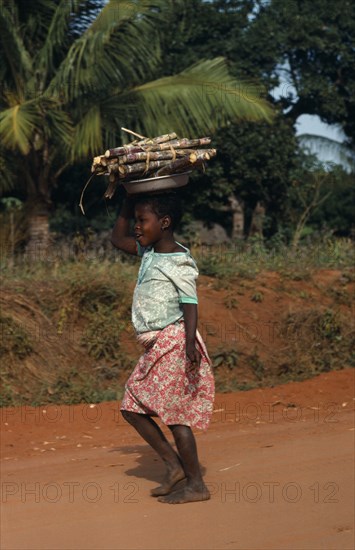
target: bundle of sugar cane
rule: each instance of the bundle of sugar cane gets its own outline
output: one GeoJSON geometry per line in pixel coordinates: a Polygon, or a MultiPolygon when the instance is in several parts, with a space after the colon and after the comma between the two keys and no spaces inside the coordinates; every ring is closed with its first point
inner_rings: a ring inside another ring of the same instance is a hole
{"type": "Polygon", "coordinates": [[[153,138],[145,138],[128,130],[122,129],[141,138],[123,146],[107,150],[104,155],[97,156],[93,160],[92,169],[93,175],[109,175],[109,185],[105,193],[105,198],[112,198],[118,183],[185,172],[203,166],[205,162],[209,160],[216,155],[216,150],[202,147],[211,144],[211,139],[207,137],[192,139],[183,138],[179,139],[175,133],[166,134],[153,138]]]}

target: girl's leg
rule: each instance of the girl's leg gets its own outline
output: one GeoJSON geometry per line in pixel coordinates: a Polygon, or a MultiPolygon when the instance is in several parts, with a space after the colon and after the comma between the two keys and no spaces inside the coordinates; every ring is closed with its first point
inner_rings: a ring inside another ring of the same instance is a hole
{"type": "Polygon", "coordinates": [[[158,496],[168,494],[176,483],[185,477],[185,474],[178,456],[170,444],[157,424],[148,415],[122,410],[121,413],[125,420],[130,423],[143,438],[157,453],[161,458],[166,466],[167,472],[162,485],[156,488],[151,491],[152,496],[158,496]]]}
{"type": "Polygon", "coordinates": [[[203,480],[199,464],[195,439],[192,431],[189,426],[181,425],[168,426],[172,431],[182,464],[187,480],[186,486],[158,499],[161,502],[174,504],[206,500],[210,499],[210,494],[203,480]]]}

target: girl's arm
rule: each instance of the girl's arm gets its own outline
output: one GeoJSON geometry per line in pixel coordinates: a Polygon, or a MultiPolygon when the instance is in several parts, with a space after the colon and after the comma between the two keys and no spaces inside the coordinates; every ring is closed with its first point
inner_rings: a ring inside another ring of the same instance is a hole
{"type": "Polygon", "coordinates": [[[183,303],[183,313],[185,325],[186,337],[186,354],[188,359],[190,360],[194,367],[200,365],[201,355],[195,344],[197,325],[198,315],[197,304],[187,303],[183,303]]]}
{"type": "Polygon", "coordinates": [[[137,245],[134,237],[130,236],[130,222],[134,215],[134,203],[132,199],[127,197],[125,199],[117,220],[113,229],[111,238],[111,242],[115,247],[128,253],[133,255],[137,255],[137,245]]]}

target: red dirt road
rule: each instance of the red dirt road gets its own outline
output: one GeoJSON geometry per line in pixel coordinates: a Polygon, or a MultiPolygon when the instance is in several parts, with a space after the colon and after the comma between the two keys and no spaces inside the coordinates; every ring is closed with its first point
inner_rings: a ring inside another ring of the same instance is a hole
{"type": "Polygon", "coordinates": [[[2,477],[1,550],[30,549],[105,549],[173,549],[229,550],[268,549],[351,550],[354,546],[354,371],[349,369],[322,375],[312,380],[270,388],[217,396],[212,424],[207,433],[196,432],[201,462],[212,497],[210,501],[176,506],[162,504],[149,496],[149,491],[161,480],[162,468],[160,461],[118,414],[117,403],[90,405],[2,409],[2,477]]]}

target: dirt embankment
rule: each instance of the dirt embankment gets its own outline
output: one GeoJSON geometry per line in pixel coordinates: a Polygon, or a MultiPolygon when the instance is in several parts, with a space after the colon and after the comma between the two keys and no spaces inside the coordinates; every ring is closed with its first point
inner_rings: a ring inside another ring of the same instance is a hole
{"type": "MultiPolygon", "coordinates": [[[[101,279],[94,276],[85,279],[85,273],[80,272],[75,280],[50,282],[45,280],[23,281],[6,281],[1,294],[2,318],[2,336],[0,351],[4,366],[3,392],[3,404],[62,402],[73,403],[82,401],[91,402],[119,398],[128,372],[141,352],[135,340],[130,323],[130,305],[134,282],[134,275],[119,283],[104,274],[101,279]]],[[[335,270],[322,270],[296,280],[274,273],[262,273],[253,279],[241,278],[229,282],[201,275],[199,279],[199,327],[215,366],[217,388],[223,392],[275,384],[285,381],[303,379],[320,373],[351,366],[351,343],[354,332],[352,324],[352,301],[354,286],[350,274],[335,270]]]]}

